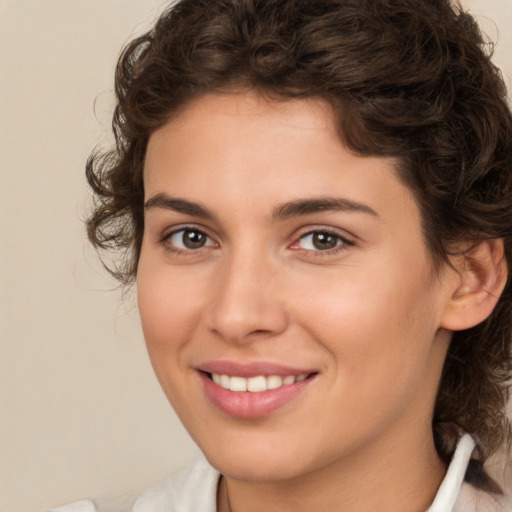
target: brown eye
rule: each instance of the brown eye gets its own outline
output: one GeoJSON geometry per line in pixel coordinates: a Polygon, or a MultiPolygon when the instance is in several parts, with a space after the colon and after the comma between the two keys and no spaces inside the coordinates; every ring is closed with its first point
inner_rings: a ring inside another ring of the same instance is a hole
{"type": "Polygon", "coordinates": [[[208,246],[214,245],[213,241],[204,233],[202,231],[195,229],[182,229],[173,233],[168,239],[169,243],[176,248],[182,250],[193,250],[202,248],[208,246]]]}
{"type": "Polygon", "coordinates": [[[337,246],[339,242],[339,238],[329,233],[321,232],[313,234],[312,242],[315,248],[319,250],[326,250],[331,249],[337,246]]]}
{"type": "Polygon", "coordinates": [[[206,242],[206,236],[202,233],[198,231],[188,231],[188,230],[183,233],[182,237],[184,246],[190,249],[196,249],[204,246],[206,242]]]}
{"type": "Polygon", "coordinates": [[[310,251],[329,251],[347,243],[341,236],[327,231],[315,231],[303,235],[300,240],[298,246],[302,249],[310,251]]]}

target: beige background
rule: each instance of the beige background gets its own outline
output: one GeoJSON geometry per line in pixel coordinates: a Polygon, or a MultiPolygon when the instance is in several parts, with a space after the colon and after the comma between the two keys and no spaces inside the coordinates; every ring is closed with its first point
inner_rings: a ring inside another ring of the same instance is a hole
{"type": "MultiPolygon", "coordinates": [[[[153,376],[143,346],[133,294],[122,300],[118,292],[108,292],[114,285],[99,266],[94,253],[87,245],[81,220],[85,214],[88,195],[83,176],[84,159],[95,144],[107,141],[112,107],[112,74],[120,47],[135,34],[141,33],[166,3],[161,0],[0,0],[0,437],[0,512],[32,512],[85,497],[101,497],[109,511],[118,509],[129,501],[129,495],[156,481],[198,453],[167,404],[153,376]]],[[[511,81],[512,69],[512,0],[465,0],[493,38],[500,36],[495,58],[511,81]]]]}

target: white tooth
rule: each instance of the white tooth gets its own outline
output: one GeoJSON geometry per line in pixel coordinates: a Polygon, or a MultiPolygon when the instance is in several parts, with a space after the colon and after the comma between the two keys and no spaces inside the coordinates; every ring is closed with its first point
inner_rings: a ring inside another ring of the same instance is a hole
{"type": "Polygon", "coordinates": [[[230,388],[230,377],[227,375],[220,375],[220,386],[224,388],[229,390],[230,388]]]}
{"type": "Polygon", "coordinates": [[[290,385],[294,383],[295,381],[295,376],[292,375],[284,377],[283,381],[283,385],[290,385]]]}
{"type": "Polygon", "coordinates": [[[232,377],[230,378],[229,389],[232,391],[242,392],[247,391],[247,379],[242,377],[232,377]]]}
{"type": "Polygon", "coordinates": [[[264,376],[256,376],[258,377],[254,377],[247,379],[247,390],[251,392],[261,392],[267,390],[267,385],[266,380],[264,376]]]}
{"type": "Polygon", "coordinates": [[[283,379],[279,376],[273,375],[266,378],[266,385],[267,389],[275,389],[281,387],[283,384],[283,379]]]}
{"type": "Polygon", "coordinates": [[[305,380],[308,376],[307,372],[306,374],[302,374],[296,377],[296,382],[300,382],[305,380]]]}
{"type": "Polygon", "coordinates": [[[218,374],[213,373],[212,376],[213,381],[218,385],[220,385],[221,376],[218,374]]]}

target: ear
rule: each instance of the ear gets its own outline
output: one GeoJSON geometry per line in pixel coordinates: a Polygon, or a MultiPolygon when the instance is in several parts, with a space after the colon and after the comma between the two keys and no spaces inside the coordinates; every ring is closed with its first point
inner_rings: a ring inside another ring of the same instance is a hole
{"type": "Polygon", "coordinates": [[[451,296],[442,316],[441,327],[454,331],[467,329],[475,326],[485,320],[492,312],[506,284],[507,278],[507,266],[502,239],[482,240],[457,257],[452,262],[457,272],[451,296]]]}

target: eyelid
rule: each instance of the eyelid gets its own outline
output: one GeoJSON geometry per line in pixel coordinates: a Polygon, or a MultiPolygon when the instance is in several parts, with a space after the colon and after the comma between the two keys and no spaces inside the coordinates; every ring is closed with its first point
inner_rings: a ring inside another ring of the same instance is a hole
{"type": "Polygon", "coordinates": [[[158,242],[165,246],[166,250],[180,254],[189,254],[202,252],[201,250],[219,246],[219,244],[205,227],[192,224],[182,224],[180,225],[173,226],[165,230],[159,238],[158,242]],[[194,249],[178,247],[170,243],[170,239],[175,235],[184,231],[196,231],[201,233],[208,238],[207,239],[213,243],[194,249]]]}
{"type": "Polygon", "coordinates": [[[355,245],[355,237],[344,231],[328,226],[309,226],[303,229],[293,237],[293,241],[289,246],[290,249],[295,250],[299,250],[308,253],[312,253],[316,256],[327,255],[336,253],[346,249],[351,246],[355,245]],[[307,237],[315,234],[316,233],[326,233],[339,239],[342,242],[331,249],[322,250],[320,249],[304,249],[299,246],[300,241],[307,237]]]}

